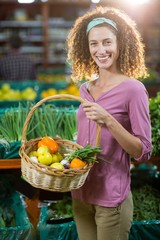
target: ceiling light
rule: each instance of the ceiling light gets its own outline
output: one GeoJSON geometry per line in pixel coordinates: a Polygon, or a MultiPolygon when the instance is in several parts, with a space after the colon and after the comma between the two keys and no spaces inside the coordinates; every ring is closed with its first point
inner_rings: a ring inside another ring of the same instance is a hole
{"type": "Polygon", "coordinates": [[[33,0],[18,0],[19,3],[33,3],[35,1],[33,0]]]}
{"type": "Polygon", "coordinates": [[[149,3],[150,0],[128,0],[130,1],[127,0],[125,1],[131,4],[138,5],[145,4],[149,3]]]}
{"type": "Polygon", "coordinates": [[[99,0],[91,0],[92,3],[99,3],[101,1],[99,0]]]}

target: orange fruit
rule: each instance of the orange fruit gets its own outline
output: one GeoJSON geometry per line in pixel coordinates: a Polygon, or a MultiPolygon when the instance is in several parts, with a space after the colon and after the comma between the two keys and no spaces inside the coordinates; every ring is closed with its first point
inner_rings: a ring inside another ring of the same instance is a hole
{"type": "Polygon", "coordinates": [[[47,137],[43,137],[38,143],[38,148],[42,146],[47,146],[51,153],[53,154],[57,152],[58,150],[58,145],[56,141],[50,137],[46,136],[47,137]]]}
{"type": "Polygon", "coordinates": [[[70,163],[70,167],[73,168],[81,168],[85,166],[86,164],[86,162],[81,160],[82,159],[76,158],[74,158],[70,163]]]}

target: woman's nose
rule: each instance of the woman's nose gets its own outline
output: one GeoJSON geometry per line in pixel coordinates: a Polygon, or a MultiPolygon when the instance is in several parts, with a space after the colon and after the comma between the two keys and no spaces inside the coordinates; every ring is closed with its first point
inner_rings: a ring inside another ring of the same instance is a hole
{"type": "Polygon", "coordinates": [[[101,43],[98,47],[98,52],[101,53],[105,53],[106,51],[106,49],[101,43]]]}

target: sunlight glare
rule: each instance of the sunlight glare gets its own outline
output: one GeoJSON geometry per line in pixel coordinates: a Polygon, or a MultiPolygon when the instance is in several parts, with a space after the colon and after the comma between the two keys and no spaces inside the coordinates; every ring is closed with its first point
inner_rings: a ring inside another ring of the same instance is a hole
{"type": "Polygon", "coordinates": [[[150,0],[128,0],[127,2],[132,4],[137,5],[148,3],[150,0]]]}

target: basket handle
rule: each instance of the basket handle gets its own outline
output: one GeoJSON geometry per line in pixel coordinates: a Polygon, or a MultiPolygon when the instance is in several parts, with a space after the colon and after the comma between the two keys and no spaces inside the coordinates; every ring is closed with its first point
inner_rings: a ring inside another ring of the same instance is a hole
{"type": "MultiPolygon", "coordinates": [[[[59,94],[57,95],[49,96],[45,98],[44,98],[38,102],[33,106],[29,112],[25,121],[24,126],[22,132],[22,145],[24,145],[25,144],[27,140],[26,139],[26,134],[28,125],[31,118],[35,110],[44,103],[48,101],[59,99],[65,98],[79,101],[82,103],[86,102],[87,101],[81,98],[82,97],[75,96],[68,94],[59,94]]],[[[96,145],[99,145],[100,143],[100,135],[101,129],[100,124],[97,123],[96,136],[96,145]]]]}

